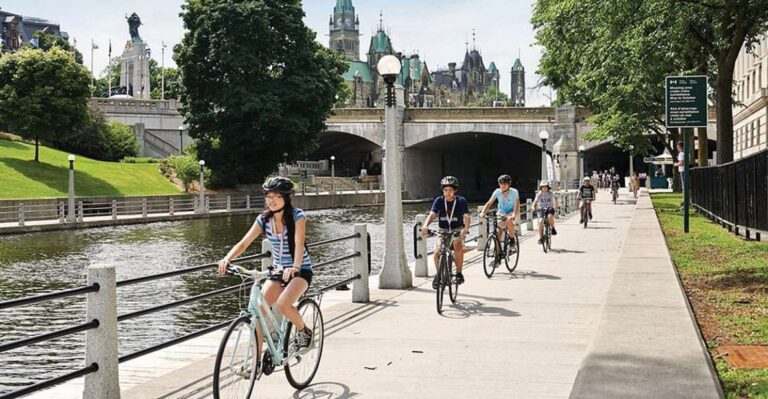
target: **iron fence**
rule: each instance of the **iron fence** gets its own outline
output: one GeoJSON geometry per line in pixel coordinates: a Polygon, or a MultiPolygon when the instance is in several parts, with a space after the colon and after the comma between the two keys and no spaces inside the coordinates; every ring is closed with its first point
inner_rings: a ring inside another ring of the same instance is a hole
{"type": "Polygon", "coordinates": [[[711,218],[738,232],[741,227],[745,228],[745,232],[748,237],[751,230],[768,231],[768,149],[742,159],[721,165],[692,168],[690,172],[691,202],[696,209],[706,214],[711,218]]]}

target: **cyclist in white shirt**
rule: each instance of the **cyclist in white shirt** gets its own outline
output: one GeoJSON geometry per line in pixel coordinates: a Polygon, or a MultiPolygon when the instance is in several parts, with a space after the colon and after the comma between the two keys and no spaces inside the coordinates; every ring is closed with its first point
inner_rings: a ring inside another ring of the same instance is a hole
{"type": "Polygon", "coordinates": [[[542,244],[543,234],[543,221],[546,217],[551,227],[552,235],[557,235],[557,232],[555,228],[555,217],[554,219],[555,209],[558,205],[558,201],[553,192],[551,192],[551,188],[548,181],[545,180],[540,183],[540,189],[535,198],[532,205],[535,212],[537,212],[540,219],[539,228],[539,244],[542,244]]]}
{"type": "Polygon", "coordinates": [[[518,190],[511,188],[511,176],[504,174],[497,179],[499,188],[494,191],[479,216],[480,218],[484,217],[494,203],[498,201],[498,216],[503,217],[498,223],[499,230],[496,233],[499,240],[502,240],[502,230],[507,227],[509,236],[513,241],[515,238],[515,221],[519,219],[520,211],[519,194],[518,190]]]}

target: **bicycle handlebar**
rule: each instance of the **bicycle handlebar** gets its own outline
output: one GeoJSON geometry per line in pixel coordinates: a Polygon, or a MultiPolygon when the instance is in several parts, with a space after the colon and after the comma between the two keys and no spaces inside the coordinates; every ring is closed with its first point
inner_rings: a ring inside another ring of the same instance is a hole
{"type": "Polygon", "coordinates": [[[250,277],[255,279],[259,279],[268,277],[274,273],[271,269],[266,271],[253,270],[247,269],[241,266],[237,265],[230,264],[227,268],[227,274],[232,274],[241,275],[246,277],[250,277]]]}

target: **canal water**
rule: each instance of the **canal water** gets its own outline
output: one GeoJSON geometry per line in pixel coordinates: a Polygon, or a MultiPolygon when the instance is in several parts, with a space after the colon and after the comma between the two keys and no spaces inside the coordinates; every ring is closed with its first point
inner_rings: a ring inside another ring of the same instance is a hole
{"type": "MultiPolygon", "coordinates": [[[[87,266],[96,264],[115,265],[118,281],[213,262],[224,256],[255,221],[255,214],[196,220],[41,233],[0,237],[0,301],[85,285],[87,266]]],[[[119,353],[124,355],[234,317],[238,311],[237,293],[231,293],[119,323],[119,353]]],[[[0,354],[0,394],[84,367],[84,332],[0,354]]],[[[6,310],[0,313],[0,343],[5,343],[85,322],[85,299],[82,295],[6,310]]],[[[118,315],[204,293],[236,282],[236,277],[220,278],[212,270],[118,288],[118,315]]],[[[383,207],[361,207],[344,209],[308,211],[307,243],[353,234],[354,223],[367,223],[372,240],[372,266],[374,275],[381,269],[384,240],[383,207]]],[[[416,214],[428,212],[429,204],[405,205],[404,214],[406,255],[411,262],[413,257],[412,228],[416,214]]],[[[315,262],[352,253],[352,240],[310,249],[315,262]]],[[[316,279],[320,285],[332,278],[351,274],[351,260],[320,273],[326,275],[316,279]]],[[[248,254],[260,253],[260,239],[249,249],[248,254]]]]}

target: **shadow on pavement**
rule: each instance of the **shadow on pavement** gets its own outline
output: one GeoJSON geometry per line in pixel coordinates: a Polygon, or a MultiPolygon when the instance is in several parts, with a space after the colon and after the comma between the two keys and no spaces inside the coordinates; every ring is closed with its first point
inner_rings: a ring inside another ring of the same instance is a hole
{"type": "Polygon", "coordinates": [[[520,317],[521,313],[500,307],[494,307],[484,306],[484,303],[476,300],[461,298],[461,292],[459,292],[459,297],[454,305],[447,303],[443,311],[442,316],[449,318],[460,319],[464,319],[474,315],[482,316],[520,317]]]}
{"type": "Polygon", "coordinates": [[[580,254],[587,253],[584,251],[577,250],[561,249],[554,248],[550,249],[550,253],[551,252],[559,254],[567,254],[571,253],[580,254]]]}
{"type": "Polygon", "coordinates": [[[343,384],[335,382],[320,382],[311,385],[300,391],[296,391],[292,397],[296,399],[317,399],[321,398],[326,399],[340,399],[355,398],[359,396],[359,393],[351,392],[350,388],[343,384]]]}
{"type": "Polygon", "coordinates": [[[559,276],[548,274],[539,273],[534,270],[518,270],[511,274],[498,274],[499,277],[505,276],[509,279],[523,279],[546,280],[561,280],[561,277],[559,276]]]}
{"type": "MultiPolygon", "coordinates": [[[[510,298],[504,298],[490,297],[463,293],[460,288],[459,293],[459,297],[465,297],[476,298],[488,301],[497,302],[506,302],[513,300],[510,298]]],[[[423,292],[428,293],[435,296],[435,289],[430,289],[422,288],[418,288],[414,288],[413,291],[419,292],[423,292]]]]}

